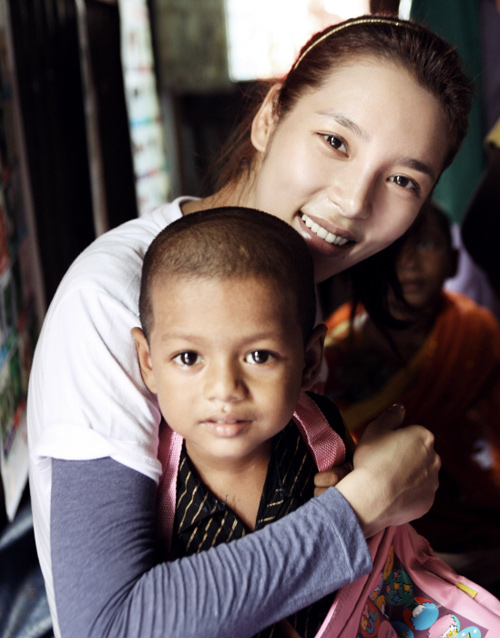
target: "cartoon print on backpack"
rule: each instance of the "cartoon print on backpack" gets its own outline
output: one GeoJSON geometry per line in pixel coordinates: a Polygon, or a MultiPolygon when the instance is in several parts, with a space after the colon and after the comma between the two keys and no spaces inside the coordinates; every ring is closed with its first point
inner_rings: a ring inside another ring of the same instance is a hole
{"type": "Polygon", "coordinates": [[[362,612],[357,638],[373,638],[381,636],[389,638],[484,638],[488,632],[483,628],[468,625],[470,621],[441,606],[420,591],[401,564],[391,544],[386,561],[380,576],[380,582],[368,598],[362,612]]]}
{"type": "Polygon", "coordinates": [[[481,638],[482,634],[480,629],[476,627],[468,627],[460,631],[460,622],[456,616],[452,614],[450,614],[440,618],[432,627],[428,634],[428,638],[481,638]]]}
{"type": "Polygon", "coordinates": [[[460,631],[460,622],[456,616],[450,613],[449,615],[443,616],[434,624],[428,634],[428,638],[481,638],[482,635],[481,630],[476,627],[468,627],[460,631]]]}

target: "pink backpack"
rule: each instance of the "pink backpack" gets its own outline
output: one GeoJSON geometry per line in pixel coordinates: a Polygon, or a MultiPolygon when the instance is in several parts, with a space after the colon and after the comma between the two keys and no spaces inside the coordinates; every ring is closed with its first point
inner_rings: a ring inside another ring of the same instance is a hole
{"type": "MultiPolygon", "coordinates": [[[[388,528],[367,541],[374,565],[370,574],[339,590],[315,638],[486,638],[500,638],[500,601],[480,586],[457,574],[446,564],[435,556],[426,540],[408,525],[388,528]]],[[[310,448],[320,472],[343,463],[345,458],[345,446],[341,438],[331,427],[314,400],[303,393],[293,418],[310,448]]],[[[164,470],[159,484],[158,519],[162,539],[169,547],[175,512],[176,492],[176,480],[183,439],[166,425],[160,428],[159,458],[164,470]]]]}

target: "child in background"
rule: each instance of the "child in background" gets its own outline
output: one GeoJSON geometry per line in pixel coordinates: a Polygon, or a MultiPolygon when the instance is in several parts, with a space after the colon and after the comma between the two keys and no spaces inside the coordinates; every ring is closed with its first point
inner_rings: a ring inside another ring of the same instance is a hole
{"type": "Polygon", "coordinates": [[[386,407],[398,401],[405,406],[407,421],[424,423],[435,435],[435,446],[442,459],[440,482],[434,505],[428,514],[414,522],[414,526],[454,568],[499,594],[500,568],[500,329],[491,313],[462,295],[442,290],[445,280],[455,274],[456,255],[452,246],[448,218],[436,205],[429,204],[392,252],[399,284],[387,293],[388,309],[397,322],[375,320],[361,305],[344,304],[327,321],[326,355],[330,369],[326,393],[337,404],[352,435],[358,439],[369,421],[386,407]]]}

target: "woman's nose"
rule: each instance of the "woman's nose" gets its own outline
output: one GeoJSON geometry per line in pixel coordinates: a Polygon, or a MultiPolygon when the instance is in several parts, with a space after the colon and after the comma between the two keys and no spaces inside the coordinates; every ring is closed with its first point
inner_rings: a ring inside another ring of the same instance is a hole
{"type": "Polygon", "coordinates": [[[356,219],[365,219],[369,217],[371,209],[371,199],[373,188],[373,176],[366,170],[364,172],[356,171],[353,165],[349,170],[342,171],[340,175],[336,178],[336,185],[331,187],[330,198],[337,206],[344,217],[356,219]]]}

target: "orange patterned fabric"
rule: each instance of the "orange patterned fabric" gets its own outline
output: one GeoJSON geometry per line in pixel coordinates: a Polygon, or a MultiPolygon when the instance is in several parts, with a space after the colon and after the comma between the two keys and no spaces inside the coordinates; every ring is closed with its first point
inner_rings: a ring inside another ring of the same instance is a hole
{"type": "Polygon", "coordinates": [[[405,368],[393,369],[382,360],[377,361],[377,355],[355,330],[351,341],[348,336],[350,306],[344,305],[327,320],[328,330],[326,355],[330,370],[325,394],[335,401],[355,438],[359,436],[368,422],[395,402],[404,403],[406,410],[406,422],[422,424],[434,432],[436,448],[442,459],[440,486],[433,510],[415,525],[437,551],[462,551],[475,547],[500,546],[500,329],[493,315],[464,296],[456,293],[445,293],[443,309],[425,343],[405,368]],[[357,378],[353,367],[357,367],[357,378]]]}

